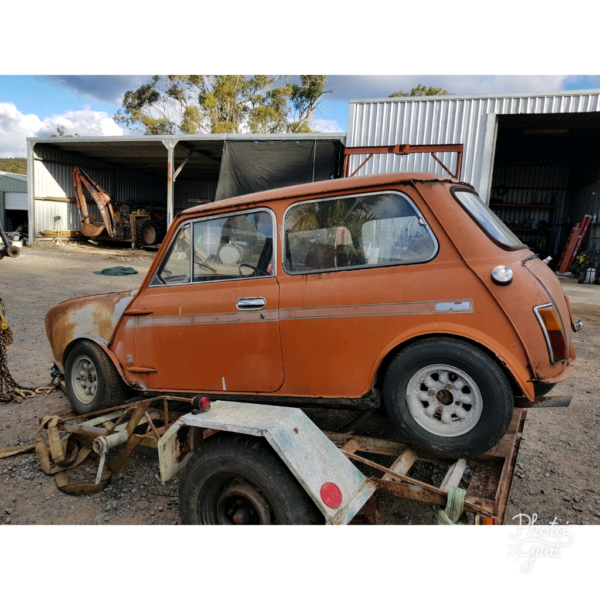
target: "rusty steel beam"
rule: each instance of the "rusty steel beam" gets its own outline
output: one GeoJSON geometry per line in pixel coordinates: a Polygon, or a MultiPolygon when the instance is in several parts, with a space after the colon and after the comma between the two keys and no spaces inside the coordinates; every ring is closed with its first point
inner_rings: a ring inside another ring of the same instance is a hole
{"type": "Polygon", "coordinates": [[[373,155],[374,154],[370,154],[353,172],[350,176],[351,177],[355,176],[358,171],[368,162],[372,159],[373,155]]]}
{"type": "MultiPolygon", "coordinates": [[[[389,480],[377,479],[370,480],[377,485],[377,488],[390,494],[397,497],[415,500],[441,506],[445,506],[447,502],[447,494],[436,488],[430,489],[423,486],[407,484],[389,480]]],[[[493,500],[477,498],[470,496],[465,496],[464,509],[469,512],[478,513],[493,517],[496,516],[496,506],[493,500]]]]}
{"type": "Polygon", "coordinates": [[[431,152],[430,154],[439,165],[452,177],[454,177],[454,176],[451,172],[445,165],[435,154],[436,153],[431,152]]]}
{"type": "Polygon", "coordinates": [[[444,144],[422,145],[398,144],[393,146],[379,146],[349,147],[345,148],[344,152],[345,156],[365,154],[385,154],[406,155],[416,153],[447,152],[464,152],[464,144],[444,144]]]}
{"type": "Polygon", "coordinates": [[[376,154],[392,154],[401,156],[418,153],[429,153],[452,178],[459,179],[462,171],[462,163],[464,148],[464,144],[445,144],[423,145],[398,144],[393,146],[351,147],[344,149],[344,156],[343,177],[352,177],[376,154]],[[441,162],[435,154],[437,152],[446,152],[457,153],[457,166],[456,173],[452,174],[450,170],[441,162]],[[349,168],[349,156],[364,155],[370,155],[348,176],[349,168]]]}

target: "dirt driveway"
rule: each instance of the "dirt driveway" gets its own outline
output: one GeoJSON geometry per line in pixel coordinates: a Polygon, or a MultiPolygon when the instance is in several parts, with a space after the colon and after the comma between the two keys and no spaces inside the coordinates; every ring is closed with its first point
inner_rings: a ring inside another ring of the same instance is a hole
{"type": "MultiPolygon", "coordinates": [[[[555,516],[563,522],[600,524],[600,411],[600,286],[579,285],[571,280],[562,280],[577,317],[584,319],[585,327],[575,340],[578,357],[575,375],[567,382],[556,387],[552,394],[573,395],[569,409],[535,409],[529,411],[506,520],[519,513],[537,513],[541,522],[550,522],[555,516]]],[[[51,248],[26,248],[19,259],[3,259],[0,263],[0,296],[5,300],[8,322],[14,333],[14,343],[9,349],[9,365],[14,378],[23,386],[46,386],[53,361],[44,328],[44,315],[54,305],[69,298],[111,290],[132,289],[140,285],[155,255],[139,251],[99,250],[87,247],[51,248]],[[118,265],[134,267],[140,274],[126,277],[104,277],[92,272],[118,265]]],[[[0,460],[0,523],[25,524],[175,524],[179,522],[176,478],[164,487],[156,481],[157,463],[153,450],[139,449],[102,493],[74,498],[57,490],[54,479],[43,474],[33,453],[0,460]]],[[[25,400],[20,404],[0,404],[0,447],[30,444],[34,440],[39,417],[68,408],[68,401],[61,392],[25,400]]],[[[383,497],[381,524],[423,524],[435,522],[436,508],[411,501],[383,497]]],[[[317,425],[329,429],[339,428],[350,418],[347,413],[329,410],[307,411],[317,425]]],[[[375,416],[355,433],[398,439],[383,416],[375,416]]],[[[420,474],[428,481],[439,485],[444,472],[433,467],[420,474]]],[[[91,479],[95,472],[90,462],[87,477],[91,479]]]]}

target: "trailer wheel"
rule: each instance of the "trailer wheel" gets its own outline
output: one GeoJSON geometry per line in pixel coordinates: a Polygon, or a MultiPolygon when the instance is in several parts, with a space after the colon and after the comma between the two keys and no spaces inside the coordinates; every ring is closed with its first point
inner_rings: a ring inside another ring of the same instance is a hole
{"type": "Polygon", "coordinates": [[[69,352],[65,364],[65,381],[66,393],[73,409],[78,414],[86,414],[122,404],[126,401],[128,388],[110,359],[99,346],[89,341],[84,340],[76,343],[69,352]]]}
{"type": "Polygon", "coordinates": [[[444,338],[435,338],[414,343],[396,356],[389,366],[384,379],[384,402],[391,420],[404,437],[441,455],[454,456],[470,456],[483,453],[495,445],[505,434],[513,414],[514,399],[510,384],[502,370],[492,359],[479,349],[466,342],[444,338]]]}
{"type": "Polygon", "coordinates": [[[319,524],[325,522],[320,511],[282,461],[264,439],[236,434],[222,433],[213,436],[192,456],[181,477],[180,492],[180,515],[182,524],[228,525],[233,524],[319,524]]]}
{"type": "Polygon", "coordinates": [[[162,238],[159,226],[156,221],[150,218],[136,220],[136,243],[138,247],[158,244],[162,238]]]}

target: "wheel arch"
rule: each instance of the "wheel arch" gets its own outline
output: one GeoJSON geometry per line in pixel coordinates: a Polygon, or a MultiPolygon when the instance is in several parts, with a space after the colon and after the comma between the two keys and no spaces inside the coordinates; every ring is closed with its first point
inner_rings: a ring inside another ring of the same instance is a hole
{"type": "Polygon", "coordinates": [[[486,340],[484,335],[469,335],[465,332],[440,329],[437,331],[417,332],[396,340],[386,348],[378,360],[372,379],[372,385],[373,389],[381,391],[383,387],[383,381],[387,368],[398,353],[416,342],[435,338],[459,340],[470,344],[482,351],[496,363],[506,375],[515,396],[524,395],[532,402],[535,397],[534,384],[530,381],[531,376],[525,366],[511,353],[506,349],[493,344],[490,340],[486,340]]]}
{"type": "Polygon", "coordinates": [[[90,341],[101,348],[111,361],[125,384],[130,387],[135,388],[140,387],[136,385],[134,386],[126,377],[122,367],[116,356],[112,351],[105,340],[96,336],[88,335],[84,335],[72,340],[65,349],[63,356],[62,366],[64,371],[68,355],[76,344],[81,341],[90,341]]]}

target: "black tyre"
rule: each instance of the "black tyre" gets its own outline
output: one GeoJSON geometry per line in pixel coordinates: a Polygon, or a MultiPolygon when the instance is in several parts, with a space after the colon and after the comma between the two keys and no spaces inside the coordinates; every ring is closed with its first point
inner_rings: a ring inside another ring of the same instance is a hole
{"type": "Polygon", "coordinates": [[[264,439],[236,434],[222,433],[212,437],[192,456],[181,477],[180,490],[180,515],[182,524],[319,524],[324,522],[324,518],[316,506],[282,461],[264,439]]]}
{"type": "Polygon", "coordinates": [[[77,414],[86,414],[122,404],[126,401],[128,389],[114,365],[104,351],[97,345],[90,341],[84,340],[76,343],[69,352],[65,364],[65,382],[66,392],[72,407],[77,414]]]}
{"type": "Polygon", "coordinates": [[[157,244],[162,240],[161,229],[156,221],[150,218],[136,220],[136,244],[138,247],[157,244]]]}
{"type": "Polygon", "coordinates": [[[505,433],[512,417],[514,406],[514,397],[507,377],[498,365],[485,353],[467,342],[445,338],[431,338],[413,344],[403,350],[393,359],[385,375],[383,395],[386,408],[389,416],[398,430],[405,438],[429,449],[437,454],[456,457],[476,455],[487,451],[497,443],[505,433]]]}

